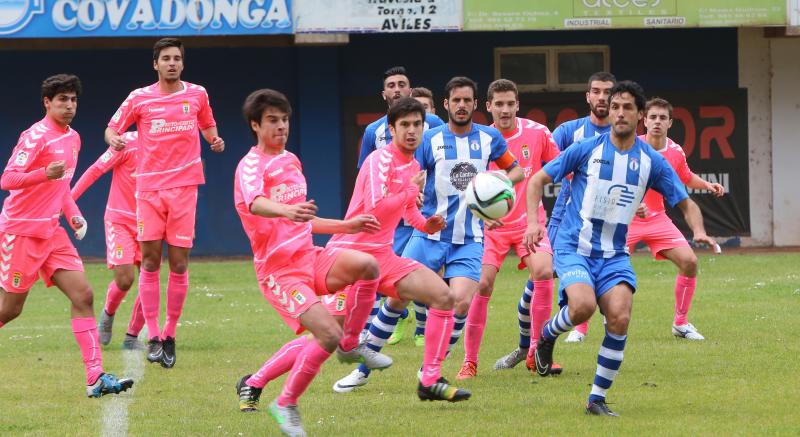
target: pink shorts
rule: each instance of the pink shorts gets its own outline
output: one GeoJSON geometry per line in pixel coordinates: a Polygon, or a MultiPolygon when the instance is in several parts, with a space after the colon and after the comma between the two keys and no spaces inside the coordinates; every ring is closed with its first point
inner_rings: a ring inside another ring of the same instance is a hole
{"type": "Polygon", "coordinates": [[[137,218],[137,241],[145,241],[166,240],[167,244],[178,247],[191,248],[193,244],[197,198],[198,193],[196,185],[153,191],[136,192],[137,218]]]}
{"type": "Polygon", "coordinates": [[[266,263],[259,263],[255,265],[257,277],[262,293],[283,319],[287,326],[297,334],[302,332],[306,329],[300,324],[299,317],[313,305],[319,301],[318,296],[330,294],[326,285],[326,277],[341,249],[313,247],[314,249],[296,256],[290,263],[274,268],[266,263]]]}
{"type": "Polygon", "coordinates": [[[105,221],[105,227],[107,250],[107,265],[110,270],[119,265],[127,265],[140,264],[142,259],[140,246],[136,240],[136,230],[135,226],[131,224],[116,223],[109,221],[105,221]]]}
{"type": "MultiPolygon", "coordinates": [[[[523,237],[526,227],[516,227],[507,229],[500,228],[485,232],[484,245],[484,252],[481,264],[494,266],[499,271],[504,260],[510,249],[513,248],[521,261],[517,267],[524,270],[525,266],[523,259],[529,254],[528,250],[523,243],[523,237]]],[[[549,238],[545,228],[544,235],[537,249],[552,255],[553,253],[549,238]]]]}
{"type": "Polygon", "coordinates": [[[50,239],[45,239],[0,233],[0,286],[8,292],[13,293],[25,293],[34,285],[38,276],[42,278],[48,288],[53,285],[52,276],[58,269],[84,272],[82,261],[63,228],[59,227],[50,239]]]}
{"type": "Polygon", "coordinates": [[[654,257],[659,260],[665,259],[660,253],[661,251],[680,247],[688,247],[689,245],[685,238],[670,219],[665,213],[662,213],[646,219],[636,219],[632,221],[628,228],[628,234],[626,244],[631,252],[639,241],[644,242],[649,248],[654,257]]]}

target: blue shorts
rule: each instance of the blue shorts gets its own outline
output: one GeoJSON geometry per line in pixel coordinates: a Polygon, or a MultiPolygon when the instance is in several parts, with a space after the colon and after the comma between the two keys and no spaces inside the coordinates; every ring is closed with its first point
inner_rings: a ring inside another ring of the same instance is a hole
{"type": "Polygon", "coordinates": [[[483,243],[471,242],[463,244],[457,244],[432,240],[421,236],[412,236],[401,256],[407,258],[414,259],[437,273],[443,267],[445,268],[444,275],[445,279],[456,277],[466,277],[478,282],[480,279],[483,250],[483,243]]]}
{"type": "Polygon", "coordinates": [[[563,308],[567,303],[567,296],[564,291],[568,286],[578,283],[585,283],[593,287],[597,300],[616,285],[624,282],[629,284],[635,293],[636,287],[636,278],[630,263],[630,257],[624,253],[610,258],[594,258],[581,255],[571,251],[555,250],[554,261],[554,266],[559,278],[559,305],[563,308]]]}
{"type": "Polygon", "coordinates": [[[396,255],[401,256],[407,244],[410,239],[413,232],[413,227],[405,225],[402,220],[397,227],[394,234],[393,239],[393,251],[396,255]]]}
{"type": "Polygon", "coordinates": [[[548,238],[549,238],[551,245],[554,247],[558,230],[558,229],[560,222],[555,222],[554,224],[552,217],[551,217],[550,221],[548,224],[546,229],[548,238]]]}

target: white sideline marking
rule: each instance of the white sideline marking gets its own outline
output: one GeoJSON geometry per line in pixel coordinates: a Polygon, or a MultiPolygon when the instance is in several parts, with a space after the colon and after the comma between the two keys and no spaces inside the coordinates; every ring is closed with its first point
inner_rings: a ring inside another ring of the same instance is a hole
{"type": "Polygon", "coordinates": [[[125,366],[124,373],[116,375],[120,378],[132,378],[134,381],[134,386],[124,393],[117,395],[108,395],[103,407],[101,436],[119,437],[124,437],[128,435],[128,406],[133,400],[133,396],[138,384],[143,380],[144,372],[144,361],[142,351],[134,350],[122,350],[125,366]]]}

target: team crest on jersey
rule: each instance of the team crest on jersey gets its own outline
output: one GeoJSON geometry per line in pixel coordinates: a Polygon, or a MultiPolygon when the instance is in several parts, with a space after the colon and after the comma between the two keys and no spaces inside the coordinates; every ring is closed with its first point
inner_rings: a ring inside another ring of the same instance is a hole
{"type": "Polygon", "coordinates": [[[19,288],[21,284],[22,277],[22,273],[20,272],[15,272],[13,273],[12,286],[15,288],[19,288]]]}
{"type": "Polygon", "coordinates": [[[16,156],[15,160],[15,164],[21,166],[25,165],[27,162],[29,156],[27,152],[23,151],[19,151],[16,156]]]}
{"type": "Polygon", "coordinates": [[[117,259],[121,259],[123,256],[123,248],[121,245],[117,245],[115,249],[115,251],[114,255],[117,259]]]}
{"type": "Polygon", "coordinates": [[[189,101],[183,101],[182,104],[182,109],[184,114],[189,114],[190,109],[190,105],[189,101]]]}
{"type": "Polygon", "coordinates": [[[459,191],[465,191],[468,184],[478,172],[476,167],[471,162],[460,162],[453,167],[450,173],[450,180],[452,185],[459,191]]]}
{"type": "Polygon", "coordinates": [[[523,144],[521,148],[523,157],[526,160],[530,158],[530,152],[529,147],[527,144],[523,144]]]}
{"type": "Polygon", "coordinates": [[[138,221],[137,224],[137,231],[139,236],[142,237],[144,232],[144,225],[143,221],[138,221]]]}
{"type": "Polygon", "coordinates": [[[479,143],[475,140],[473,140],[470,144],[470,149],[474,151],[478,151],[480,148],[480,147],[479,143]]]}
{"type": "Polygon", "coordinates": [[[639,168],[639,159],[635,157],[631,157],[629,161],[629,167],[631,171],[637,171],[639,168]]]}
{"type": "Polygon", "coordinates": [[[306,298],[305,297],[302,293],[295,289],[290,292],[291,297],[301,305],[302,305],[306,302],[306,298]]]}
{"type": "Polygon", "coordinates": [[[338,293],[336,296],[336,306],[335,304],[336,311],[343,311],[345,307],[346,303],[347,294],[343,293],[338,293]]]}

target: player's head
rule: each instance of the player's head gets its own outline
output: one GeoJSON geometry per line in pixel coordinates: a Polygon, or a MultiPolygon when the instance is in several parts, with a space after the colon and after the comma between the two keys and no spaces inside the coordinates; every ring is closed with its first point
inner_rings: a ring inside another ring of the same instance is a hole
{"type": "Polygon", "coordinates": [[[421,103],[425,109],[426,112],[435,115],[435,110],[434,97],[432,91],[427,88],[423,87],[416,87],[412,89],[411,96],[421,103]]]}
{"type": "Polygon", "coordinates": [[[265,145],[279,148],[285,146],[288,139],[289,129],[289,119],[292,113],[291,104],[284,94],[271,89],[261,89],[251,93],[246,99],[242,109],[244,117],[252,133],[260,145],[265,145]]]}
{"type": "Polygon", "coordinates": [[[496,127],[501,130],[506,131],[515,128],[516,124],[516,115],[519,109],[519,101],[517,85],[512,81],[505,79],[497,79],[488,86],[486,108],[492,115],[496,127]]]}
{"type": "Polygon", "coordinates": [[[41,86],[41,96],[43,104],[48,115],[52,120],[59,124],[64,126],[69,125],[74,118],[76,114],[78,102],[78,98],[82,91],[82,86],[80,80],[77,76],[69,74],[58,74],[49,77],[44,80],[41,86]]]}
{"type": "Polygon", "coordinates": [[[651,99],[645,104],[644,115],[644,124],[647,130],[647,135],[658,137],[666,136],[669,128],[672,126],[672,113],[673,107],[668,101],[662,98],[656,97],[651,99]]]}
{"type": "Polygon", "coordinates": [[[391,107],[394,101],[402,97],[408,97],[411,93],[410,82],[407,75],[406,70],[403,66],[395,66],[386,70],[383,75],[383,88],[382,95],[388,106],[391,107]]]}
{"type": "Polygon", "coordinates": [[[410,97],[404,97],[397,100],[389,109],[387,116],[387,120],[394,143],[403,151],[412,152],[418,147],[421,141],[424,128],[425,110],[422,104],[414,98],[410,97]]]}
{"type": "Polygon", "coordinates": [[[640,85],[634,81],[618,81],[610,91],[609,117],[612,124],[613,133],[618,137],[626,138],[636,133],[636,128],[643,115],[644,108],[646,103],[644,92],[640,85]]]}
{"type": "Polygon", "coordinates": [[[468,77],[458,76],[449,80],[445,87],[445,95],[444,106],[448,113],[449,121],[459,126],[465,126],[471,123],[474,111],[477,107],[477,83],[468,77]]]}
{"type": "Polygon", "coordinates": [[[163,38],[156,42],[153,48],[153,67],[158,73],[160,79],[173,82],[179,80],[184,67],[184,49],[183,44],[179,39],[173,38],[163,38]]]}
{"type": "Polygon", "coordinates": [[[589,77],[587,87],[586,100],[590,107],[590,111],[599,119],[604,119],[608,117],[608,110],[610,91],[616,82],[616,78],[613,74],[606,72],[596,72],[589,77]]]}

